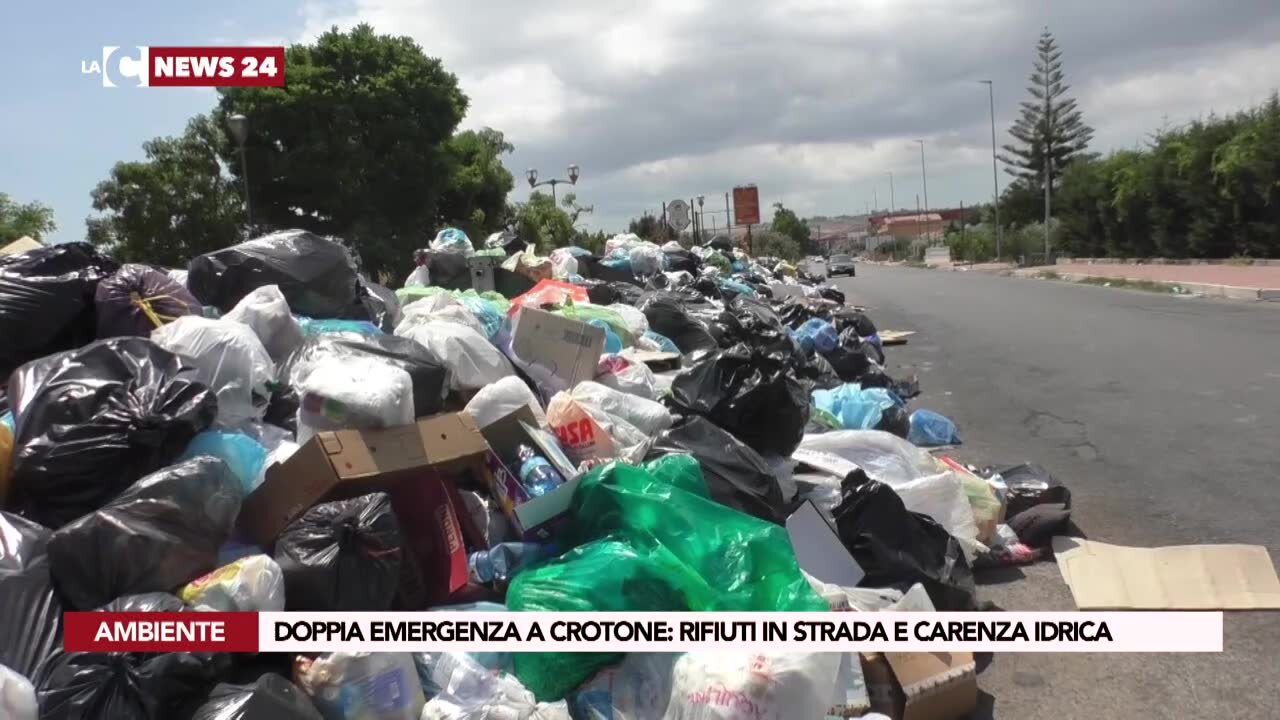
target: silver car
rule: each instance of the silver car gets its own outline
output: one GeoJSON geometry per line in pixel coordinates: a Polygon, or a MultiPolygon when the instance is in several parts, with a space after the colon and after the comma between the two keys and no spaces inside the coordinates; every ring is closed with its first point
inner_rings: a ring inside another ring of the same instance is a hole
{"type": "Polygon", "coordinates": [[[856,272],[854,263],[851,257],[846,254],[837,254],[829,257],[827,261],[827,276],[832,277],[839,275],[856,276],[856,272]]]}

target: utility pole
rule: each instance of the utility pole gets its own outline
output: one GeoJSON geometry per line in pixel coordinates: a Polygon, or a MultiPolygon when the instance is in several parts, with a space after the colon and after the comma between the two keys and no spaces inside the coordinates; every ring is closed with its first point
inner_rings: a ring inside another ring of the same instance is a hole
{"type": "Polygon", "coordinates": [[[889,177],[891,194],[891,206],[889,209],[889,214],[892,215],[896,210],[896,198],[894,192],[894,183],[893,172],[888,172],[889,177]]]}
{"type": "Polygon", "coordinates": [[[1002,241],[1002,228],[1000,223],[999,208],[1000,193],[999,189],[997,165],[996,132],[994,109],[993,80],[983,80],[979,82],[987,85],[989,89],[989,96],[991,127],[993,178],[993,188],[994,192],[993,201],[995,228],[996,252],[996,260],[1000,260],[1002,241]]]}
{"type": "Polygon", "coordinates": [[[1044,155],[1044,193],[1045,215],[1044,243],[1045,265],[1050,264],[1050,240],[1052,152],[1050,141],[1051,130],[1049,126],[1050,120],[1050,74],[1044,73],[1044,118],[1045,136],[1042,140],[1044,155]]]}
{"type": "Polygon", "coordinates": [[[730,208],[729,193],[726,191],[725,196],[726,222],[726,233],[729,237],[730,243],[733,244],[732,229],[734,224],[732,216],[730,213],[730,208]]]}
{"type": "Polygon", "coordinates": [[[924,196],[924,209],[925,213],[928,213],[929,207],[927,195],[927,173],[925,161],[925,157],[924,140],[917,140],[920,146],[922,173],[922,184],[924,196]]]}
{"type": "Polygon", "coordinates": [[[875,209],[879,210],[878,199],[878,188],[873,188],[873,195],[874,201],[873,205],[875,209]]]}

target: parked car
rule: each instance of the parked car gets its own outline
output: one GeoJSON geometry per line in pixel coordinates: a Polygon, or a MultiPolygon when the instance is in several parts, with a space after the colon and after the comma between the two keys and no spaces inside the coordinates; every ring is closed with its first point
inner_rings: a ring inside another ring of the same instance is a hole
{"type": "Polygon", "coordinates": [[[856,276],[856,271],[853,259],[848,254],[837,254],[831,256],[827,261],[827,276],[832,277],[839,275],[856,276]]]}

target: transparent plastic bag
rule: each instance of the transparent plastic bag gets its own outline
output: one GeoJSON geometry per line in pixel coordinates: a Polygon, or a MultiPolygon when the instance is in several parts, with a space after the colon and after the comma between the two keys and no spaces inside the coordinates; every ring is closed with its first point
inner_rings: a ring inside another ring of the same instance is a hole
{"type": "Polygon", "coordinates": [[[513,374],[480,389],[463,409],[475,420],[478,427],[483,428],[508,415],[523,406],[528,406],[543,427],[548,423],[540,402],[523,380],[513,374]]]}
{"type": "Polygon", "coordinates": [[[630,248],[629,255],[632,271],[636,276],[645,277],[661,272],[665,269],[665,256],[659,248],[650,242],[630,248]]]}
{"type": "Polygon", "coordinates": [[[403,283],[404,287],[426,287],[431,286],[429,268],[425,264],[417,266],[410,274],[403,283]]]}
{"type": "Polygon", "coordinates": [[[429,295],[408,305],[403,309],[401,322],[395,329],[395,334],[407,337],[414,328],[433,322],[453,322],[470,328],[487,336],[487,329],[465,305],[447,293],[442,292],[429,295]]]}
{"type": "Polygon", "coordinates": [[[539,703],[531,692],[523,686],[515,676],[502,672],[492,672],[465,655],[458,653],[428,653],[419,656],[427,656],[428,679],[424,684],[430,687],[438,687],[442,690],[424,706],[420,720],[571,720],[565,702],[539,703]]]}
{"type": "Polygon", "coordinates": [[[622,392],[595,382],[587,381],[578,384],[570,391],[573,397],[579,401],[596,407],[611,415],[618,416],[632,425],[646,435],[656,435],[672,426],[673,419],[669,410],[660,403],[622,392]]]}
{"type": "Polygon", "coordinates": [[[578,273],[579,268],[577,259],[567,250],[562,247],[553,251],[550,256],[554,278],[558,280],[564,280],[573,275],[578,273]]]}
{"type": "Polygon", "coordinates": [[[296,385],[299,398],[297,443],[303,446],[316,432],[354,428],[379,428],[410,424],[414,421],[413,384],[408,373],[400,368],[368,357],[337,358],[324,358],[316,363],[304,379],[296,385]]]}
{"type": "Polygon", "coordinates": [[[621,317],[626,324],[627,328],[633,336],[639,337],[649,331],[649,326],[648,321],[644,313],[638,309],[632,306],[619,303],[615,303],[606,306],[606,308],[621,317]]]}
{"type": "Polygon", "coordinates": [[[978,540],[978,529],[963,482],[956,472],[946,472],[927,476],[893,486],[893,490],[898,494],[907,510],[929,516],[955,538],[964,550],[967,559],[971,562],[982,548],[978,540]]]}
{"type": "Polygon", "coordinates": [[[474,254],[474,248],[466,233],[457,228],[449,227],[440,231],[430,245],[433,251],[454,253],[468,255],[474,254]]]}
{"type": "Polygon", "coordinates": [[[0,664],[0,717],[9,720],[38,720],[38,707],[34,688],[29,680],[16,672],[0,664]]]}
{"type": "Polygon", "coordinates": [[[893,486],[921,477],[938,473],[943,469],[940,463],[927,452],[890,433],[876,430],[840,430],[813,435],[805,435],[799,449],[832,454],[858,465],[872,478],[893,486]]]}
{"type": "Polygon", "coordinates": [[[281,362],[303,343],[304,336],[300,327],[291,312],[287,301],[277,285],[267,285],[258,288],[245,295],[222,319],[243,323],[252,329],[274,362],[281,362]]]}
{"type": "Polygon", "coordinates": [[[402,333],[399,327],[396,334],[416,341],[425,347],[450,370],[451,387],[456,390],[479,389],[514,374],[510,361],[478,330],[454,322],[431,321],[409,328],[402,333]]]}
{"type": "Polygon", "coordinates": [[[197,371],[197,378],[217,394],[217,421],[224,425],[234,425],[247,419],[262,418],[270,395],[269,385],[275,378],[275,364],[255,333],[243,324],[228,320],[214,320],[196,316],[184,316],[154,331],[151,339],[159,346],[186,358],[197,371]]]}
{"type": "Polygon", "coordinates": [[[648,400],[654,400],[657,396],[657,380],[655,374],[645,363],[628,359],[624,356],[616,356],[622,362],[608,362],[606,358],[602,358],[601,367],[608,369],[597,376],[597,382],[613,389],[648,400]]]}
{"type": "Polygon", "coordinates": [[[335,652],[321,655],[313,660],[301,657],[296,661],[295,678],[298,685],[310,698],[325,720],[418,720],[426,701],[412,655],[408,653],[335,652]]]}
{"type": "Polygon", "coordinates": [[[178,461],[184,461],[202,455],[207,455],[221,459],[239,480],[245,496],[254,490],[262,477],[268,457],[268,451],[260,442],[246,434],[237,430],[214,429],[202,432],[195,436],[178,461]]]}
{"type": "Polygon", "coordinates": [[[285,610],[285,601],[283,575],[279,566],[269,555],[255,554],[232,562],[190,582],[177,593],[180,598],[196,610],[226,612],[258,612],[281,611],[285,610]]]}
{"type": "Polygon", "coordinates": [[[646,720],[664,717],[671,698],[672,672],[680,653],[630,653],[617,665],[603,669],[576,690],[569,698],[572,715],[580,720],[646,720]]]}

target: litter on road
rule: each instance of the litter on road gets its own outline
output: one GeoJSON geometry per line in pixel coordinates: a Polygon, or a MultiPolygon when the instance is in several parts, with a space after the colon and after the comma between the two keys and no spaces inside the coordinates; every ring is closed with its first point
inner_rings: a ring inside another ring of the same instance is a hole
{"type": "Polygon", "coordinates": [[[1035,464],[971,466],[924,449],[961,443],[956,421],[912,404],[920,382],[893,374],[883,348],[905,343],[913,331],[883,330],[826,280],[775,258],[751,257],[722,239],[700,248],[616,235],[603,255],[562,247],[545,256],[506,236],[491,236],[479,250],[462,231],[448,227],[414,257],[405,286],[394,292],[360,273],[357,255],[340,241],[301,231],[277,232],[195,258],[186,269],[123,265],[85,244],[50,245],[0,257],[0,509],[0,717],[22,720],[295,720],[823,718],[950,720],[967,716],[977,704],[976,662],[970,653],[557,653],[90,654],[62,651],[63,611],[774,611],[971,611],[984,607],[974,571],[1043,560],[1053,551],[1080,608],[1280,608],[1280,585],[1263,548],[1205,546],[1141,550],[1070,538],[1071,494],[1049,471],[1035,464]]]}

